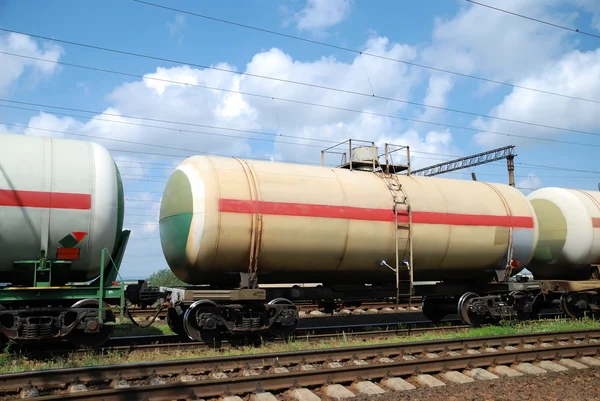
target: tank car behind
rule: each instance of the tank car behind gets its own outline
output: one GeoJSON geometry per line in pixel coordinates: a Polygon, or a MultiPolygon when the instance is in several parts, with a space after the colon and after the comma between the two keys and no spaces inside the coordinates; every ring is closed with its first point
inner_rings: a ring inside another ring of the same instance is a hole
{"type": "Polygon", "coordinates": [[[528,198],[536,213],[539,223],[539,243],[536,249],[534,259],[528,268],[539,279],[559,279],[584,280],[590,278],[594,270],[591,266],[600,264],[600,192],[562,188],[548,187],[529,193],[528,198]]]}
{"type": "Polygon", "coordinates": [[[600,316],[600,192],[563,188],[547,187],[529,193],[528,198],[536,213],[539,223],[539,242],[529,269],[533,274],[535,279],[540,281],[542,289],[546,295],[546,301],[559,306],[570,317],[580,317],[586,314],[600,316]]]}
{"type": "Polygon", "coordinates": [[[114,314],[106,309],[111,304],[118,304],[123,295],[122,288],[112,286],[130,231],[123,231],[124,200],[121,176],[113,158],[105,148],[92,142],[24,135],[0,134],[0,284],[0,333],[15,341],[36,341],[65,338],[79,345],[102,344],[110,335],[113,327],[102,323],[114,321],[114,314]]]}

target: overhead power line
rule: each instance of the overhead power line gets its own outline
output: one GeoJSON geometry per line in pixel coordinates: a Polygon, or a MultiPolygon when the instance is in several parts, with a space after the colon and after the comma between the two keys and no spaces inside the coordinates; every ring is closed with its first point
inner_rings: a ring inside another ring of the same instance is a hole
{"type": "MultiPolygon", "coordinates": [[[[223,157],[232,157],[231,155],[227,155],[216,153],[198,151],[187,149],[175,148],[163,145],[158,145],[132,141],[101,137],[58,130],[54,130],[37,127],[26,126],[21,124],[12,123],[0,121],[0,124],[11,126],[25,127],[30,129],[58,133],[77,136],[90,137],[110,141],[124,142],[130,144],[145,146],[149,146],[173,150],[181,150],[189,153],[185,155],[177,155],[161,153],[142,151],[106,148],[110,151],[166,157],[187,158],[199,154],[209,155],[223,157]]],[[[519,165],[535,169],[545,169],[578,172],[594,174],[600,174],[600,171],[585,170],[568,168],[559,166],[552,166],[515,162],[515,165],[519,165]]],[[[293,163],[319,166],[320,163],[305,162],[290,160],[279,160],[276,162],[293,163]]],[[[251,160],[272,161],[268,158],[252,157],[244,157],[251,160]]],[[[435,153],[421,152],[430,155],[440,155],[435,153]]],[[[423,159],[429,159],[421,156],[419,156],[423,159]]],[[[432,160],[439,160],[439,158],[435,159],[430,158],[432,160]]],[[[410,153],[416,153],[414,150],[410,153]]]]}
{"type": "Polygon", "coordinates": [[[132,56],[179,64],[185,64],[201,68],[215,70],[233,74],[247,76],[280,82],[321,89],[360,96],[383,100],[446,111],[455,113],[468,115],[532,126],[562,131],[581,133],[587,133],[584,131],[576,130],[563,127],[558,127],[537,123],[506,118],[478,113],[465,110],[454,109],[417,102],[377,95],[345,89],[297,81],[238,71],[229,70],[227,69],[182,61],[132,52],[65,40],[8,29],[0,27],[0,31],[10,32],[46,40],[105,51],[132,56]]]}
{"type": "Polygon", "coordinates": [[[258,31],[287,38],[306,42],[358,54],[371,57],[400,63],[417,67],[459,76],[500,85],[527,90],[557,96],[595,103],[600,103],[600,100],[596,100],[573,96],[510,83],[495,80],[435,67],[391,57],[385,56],[341,46],[287,34],[263,28],[261,28],[224,19],[166,6],[141,0],[133,0],[136,2],[152,6],[218,22],[258,31]]]}
{"type": "MultiPolygon", "coordinates": [[[[169,82],[185,85],[198,86],[205,88],[245,95],[255,96],[312,106],[320,107],[364,114],[409,121],[465,130],[481,133],[540,141],[554,143],[566,144],[578,146],[600,147],[600,145],[589,144],[569,141],[515,134],[511,134],[497,131],[481,130],[475,128],[408,118],[385,114],[345,108],[320,104],[254,94],[246,92],[233,91],[219,88],[212,88],[199,85],[176,81],[169,82]]],[[[190,126],[194,126],[251,133],[276,137],[283,137],[329,143],[335,143],[335,141],[273,133],[227,128],[194,123],[182,122],[137,116],[131,116],[112,113],[49,105],[0,98],[0,101],[63,110],[81,112],[91,114],[99,114],[124,118],[137,119],[190,126]]],[[[576,131],[576,133],[593,136],[600,136],[599,133],[580,131],[576,131]]],[[[83,116],[79,116],[56,112],[52,112],[55,114],[83,118],[83,116]]],[[[0,107],[9,107],[19,109],[24,109],[14,106],[0,105],[0,107]]],[[[125,123],[118,121],[110,121],[116,123],[125,123]]],[[[145,79],[153,79],[141,76],[139,76],[145,79]]],[[[124,124],[137,125],[133,123],[126,123],[124,124]]],[[[91,119],[98,119],[94,117],[91,119]]]]}
{"type": "Polygon", "coordinates": [[[485,4],[481,3],[471,0],[465,0],[473,4],[474,4],[492,9],[515,16],[526,19],[558,28],[572,32],[581,34],[600,39],[600,35],[595,34],[571,28],[539,19],[531,17],[518,13],[495,7],[485,4]]]}

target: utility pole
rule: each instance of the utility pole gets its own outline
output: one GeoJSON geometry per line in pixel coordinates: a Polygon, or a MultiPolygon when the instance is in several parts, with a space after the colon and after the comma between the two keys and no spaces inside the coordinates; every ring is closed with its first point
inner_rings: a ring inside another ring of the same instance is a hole
{"type": "Polygon", "coordinates": [[[515,187],[514,170],[514,155],[510,155],[506,157],[507,161],[507,166],[509,178],[509,185],[513,187],[515,187]]]}

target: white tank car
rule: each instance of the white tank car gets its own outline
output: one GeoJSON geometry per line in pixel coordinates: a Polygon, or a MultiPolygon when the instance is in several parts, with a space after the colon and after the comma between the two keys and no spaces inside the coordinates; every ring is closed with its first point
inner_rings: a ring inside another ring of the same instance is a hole
{"type": "Polygon", "coordinates": [[[32,285],[32,273],[14,265],[15,261],[40,259],[41,251],[45,251],[47,259],[57,259],[57,252],[79,253],[79,258],[63,269],[53,270],[52,285],[93,280],[100,273],[100,251],[106,247],[111,254],[123,226],[124,205],[123,190],[120,174],[114,160],[105,148],[97,144],[85,141],[0,133],[0,282],[7,282],[16,285],[32,285]]]}
{"type": "Polygon", "coordinates": [[[528,268],[533,274],[536,279],[588,279],[591,270],[589,265],[600,264],[600,192],[561,188],[549,187],[534,191],[527,196],[536,213],[539,225],[539,239],[533,260],[528,268]]]}
{"type": "MultiPolygon", "coordinates": [[[[397,240],[402,260],[408,257],[408,230],[402,230],[396,240],[394,199],[404,200],[405,195],[392,188],[376,173],[345,169],[217,157],[195,156],[184,160],[171,176],[162,197],[159,224],[162,249],[168,264],[176,276],[188,284],[224,283],[229,278],[233,284],[241,272],[247,272],[250,262],[257,265],[260,284],[304,282],[387,284],[392,277],[383,261],[395,261],[396,255],[395,244],[397,240]]],[[[515,248],[511,258],[519,263],[514,273],[528,265],[537,243],[537,224],[534,211],[522,193],[508,185],[438,178],[398,175],[397,179],[412,208],[411,219],[405,210],[398,211],[398,223],[411,226],[414,260],[414,281],[455,280],[485,278],[506,267],[510,247],[515,248]]]]}

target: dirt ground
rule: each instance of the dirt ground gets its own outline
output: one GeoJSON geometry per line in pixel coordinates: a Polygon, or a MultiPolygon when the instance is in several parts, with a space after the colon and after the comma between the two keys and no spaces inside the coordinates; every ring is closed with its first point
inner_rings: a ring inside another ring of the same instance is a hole
{"type": "Polygon", "coordinates": [[[514,400],[541,401],[600,400],[600,367],[581,370],[570,369],[564,372],[547,373],[539,376],[529,375],[512,378],[501,378],[497,380],[481,381],[461,385],[453,384],[435,388],[421,388],[405,392],[391,392],[384,395],[369,397],[355,397],[354,401],[388,401],[395,400],[446,401],[505,401],[514,400]]]}

